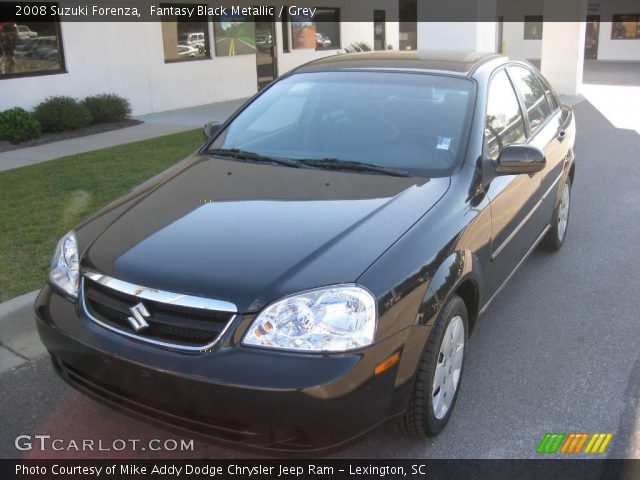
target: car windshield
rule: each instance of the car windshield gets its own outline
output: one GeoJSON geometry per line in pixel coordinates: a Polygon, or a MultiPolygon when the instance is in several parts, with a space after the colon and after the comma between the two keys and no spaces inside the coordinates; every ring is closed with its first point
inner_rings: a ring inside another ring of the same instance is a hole
{"type": "MultiPolygon", "coordinates": [[[[289,76],[274,84],[258,97],[234,119],[209,147],[208,151],[234,149],[271,157],[308,161],[330,159],[330,165],[335,168],[335,161],[356,162],[405,171],[417,176],[433,177],[450,175],[467,143],[474,86],[470,80],[445,76],[410,73],[357,71],[300,73],[289,76]]],[[[314,168],[323,168],[322,162],[314,161],[314,168]]]]}

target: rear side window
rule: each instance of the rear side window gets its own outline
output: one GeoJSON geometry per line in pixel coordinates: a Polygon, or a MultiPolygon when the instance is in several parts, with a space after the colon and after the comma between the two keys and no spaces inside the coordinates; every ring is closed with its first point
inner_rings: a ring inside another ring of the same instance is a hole
{"type": "Polygon", "coordinates": [[[485,137],[491,159],[497,159],[503,146],[514,143],[522,143],[525,138],[525,127],[518,100],[505,71],[501,70],[492,78],[489,88],[485,126],[485,137]]]}
{"type": "Polygon", "coordinates": [[[520,93],[522,95],[532,131],[534,133],[543,122],[549,117],[551,112],[547,100],[544,89],[536,77],[527,69],[520,67],[508,67],[509,74],[513,80],[516,87],[520,93]]]}
{"type": "Polygon", "coordinates": [[[548,102],[552,112],[558,109],[558,103],[553,93],[549,90],[548,89],[545,93],[548,102]]]}
{"type": "Polygon", "coordinates": [[[556,111],[559,107],[559,103],[556,97],[548,83],[544,78],[537,74],[536,77],[539,81],[545,90],[545,94],[551,111],[552,113],[556,111]]]}

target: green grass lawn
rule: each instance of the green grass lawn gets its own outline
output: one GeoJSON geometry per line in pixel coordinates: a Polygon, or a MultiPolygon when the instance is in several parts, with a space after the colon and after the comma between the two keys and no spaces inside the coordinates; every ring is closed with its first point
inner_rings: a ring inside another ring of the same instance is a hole
{"type": "Polygon", "coordinates": [[[41,287],[46,279],[50,260],[56,244],[60,237],[83,219],[142,182],[169,167],[196,150],[203,141],[201,129],[72,156],[0,173],[0,302],[41,287]]]}

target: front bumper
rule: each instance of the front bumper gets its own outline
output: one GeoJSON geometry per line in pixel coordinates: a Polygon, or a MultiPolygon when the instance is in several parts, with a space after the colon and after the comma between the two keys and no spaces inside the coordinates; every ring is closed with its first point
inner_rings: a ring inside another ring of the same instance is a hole
{"type": "Polygon", "coordinates": [[[233,339],[233,330],[250,320],[237,318],[229,332],[212,351],[194,354],[161,349],[109,331],[89,320],[78,306],[47,285],[43,289],[36,302],[37,325],[41,339],[51,354],[56,371],[74,387],[118,409],[165,424],[228,442],[277,451],[322,450],[344,443],[405,410],[411,385],[406,376],[399,382],[398,369],[408,369],[400,363],[379,375],[374,375],[374,368],[394,353],[403,351],[413,329],[409,328],[379,343],[357,352],[335,355],[308,355],[244,347],[233,339]]]}

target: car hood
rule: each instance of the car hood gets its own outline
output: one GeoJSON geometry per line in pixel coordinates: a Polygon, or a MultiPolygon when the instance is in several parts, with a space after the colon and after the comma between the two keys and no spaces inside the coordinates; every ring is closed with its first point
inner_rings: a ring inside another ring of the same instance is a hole
{"type": "MultiPolygon", "coordinates": [[[[449,178],[408,178],[364,173],[295,168],[194,156],[148,185],[143,192],[116,203],[109,223],[100,227],[82,253],[82,266],[137,285],[169,291],[218,299],[234,303],[240,312],[255,311],[271,301],[284,295],[318,286],[356,281],[361,274],[443,196],[449,185],[449,178]]],[[[100,218],[110,218],[102,211],[93,222],[100,225],[100,218]]]]}

